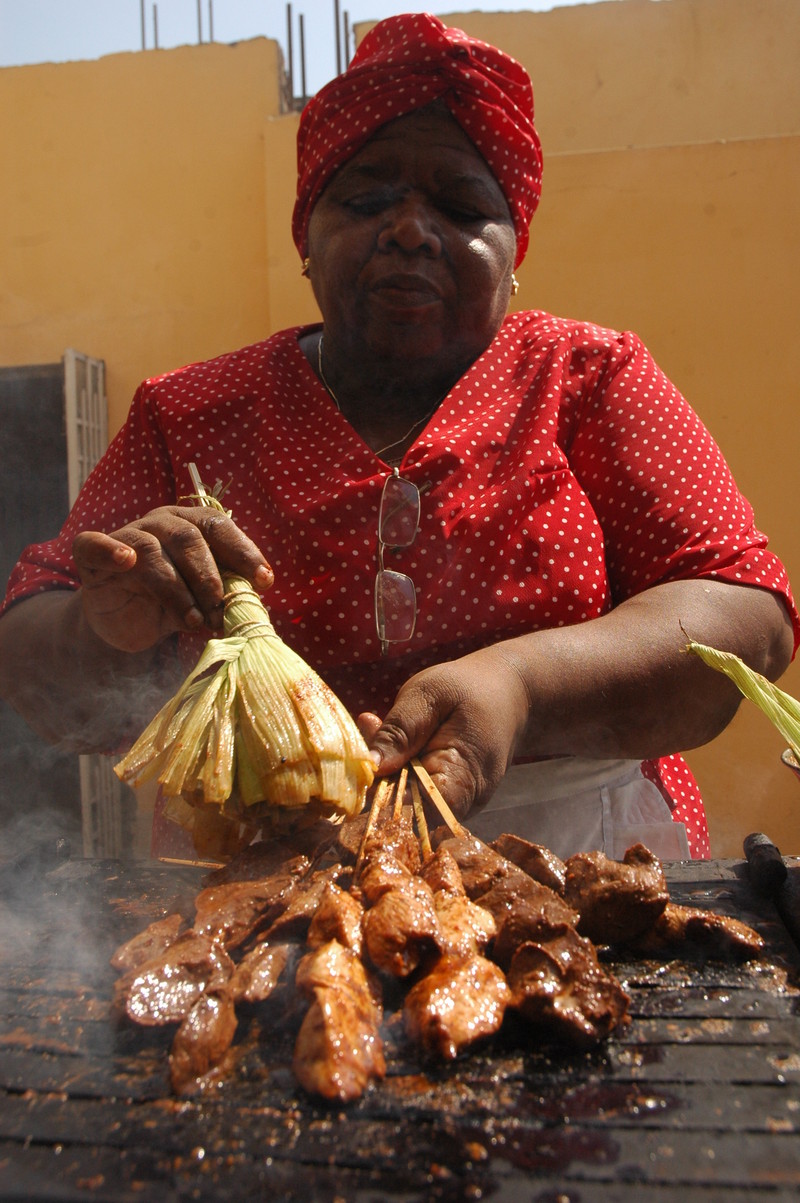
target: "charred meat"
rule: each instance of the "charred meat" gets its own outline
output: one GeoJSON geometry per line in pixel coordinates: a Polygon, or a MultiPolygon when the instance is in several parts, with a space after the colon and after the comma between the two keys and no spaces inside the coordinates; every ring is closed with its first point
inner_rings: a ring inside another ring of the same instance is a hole
{"type": "Polygon", "coordinates": [[[239,882],[228,882],[201,890],[196,899],[194,927],[195,931],[209,935],[230,950],[236,949],[259,931],[268,927],[285,910],[296,887],[303,864],[302,860],[290,864],[266,878],[239,882]]]}
{"type": "Polygon", "coordinates": [[[117,949],[111,959],[111,966],[121,972],[127,972],[148,961],[159,957],[177,937],[184,924],[184,919],[180,914],[174,913],[152,923],[143,931],[137,934],[117,949]]]}
{"type": "Polygon", "coordinates": [[[416,969],[427,954],[441,946],[441,929],[430,887],[419,877],[410,877],[406,883],[385,891],[366,912],[363,923],[364,952],[375,967],[395,977],[407,977],[416,969]]]}

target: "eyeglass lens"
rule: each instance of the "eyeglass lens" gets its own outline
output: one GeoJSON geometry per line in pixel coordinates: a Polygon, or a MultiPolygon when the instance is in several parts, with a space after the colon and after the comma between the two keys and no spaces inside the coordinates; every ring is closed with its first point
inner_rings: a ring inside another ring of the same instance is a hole
{"type": "Polygon", "coordinates": [[[375,586],[375,612],[377,631],[382,644],[405,641],[411,638],[414,632],[416,617],[416,595],[413,581],[405,574],[381,568],[376,577],[375,586]]]}
{"type": "Polygon", "coordinates": [[[418,529],[420,513],[420,494],[416,485],[412,482],[395,475],[388,477],[383,489],[379,513],[378,535],[379,541],[387,547],[400,548],[410,546],[414,539],[418,529]]]}

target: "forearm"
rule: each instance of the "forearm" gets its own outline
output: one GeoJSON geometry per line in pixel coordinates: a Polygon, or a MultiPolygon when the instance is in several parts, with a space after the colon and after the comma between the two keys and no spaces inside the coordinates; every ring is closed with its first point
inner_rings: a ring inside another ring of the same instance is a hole
{"type": "Polygon", "coordinates": [[[684,581],[659,586],[626,602],[601,619],[509,640],[494,649],[523,684],[528,698],[529,720],[516,754],[650,758],[700,746],[716,736],[731,720],[741,699],[731,682],[685,651],[688,638],[735,652],[756,670],[773,679],[784,671],[792,654],[791,626],[781,602],[765,590],[710,581],[684,581]]]}
{"type": "Polygon", "coordinates": [[[161,696],[156,669],[158,658],[156,649],[133,654],[116,650],[94,633],[85,618],[80,591],[56,590],[29,598],[12,607],[0,621],[0,695],[47,741],[62,744],[77,752],[106,751],[138,729],[157,708],[161,696]]]}

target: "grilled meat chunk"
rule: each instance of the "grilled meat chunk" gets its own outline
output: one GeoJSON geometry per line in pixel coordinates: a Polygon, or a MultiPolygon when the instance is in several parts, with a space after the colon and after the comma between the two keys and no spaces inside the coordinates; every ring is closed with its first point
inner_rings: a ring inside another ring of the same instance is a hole
{"type": "Polygon", "coordinates": [[[764,940],[756,931],[741,921],[729,916],[723,916],[707,910],[679,905],[670,901],[650,928],[631,942],[631,949],[642,955],[655,955],[680,953],[707,956],[713,958],[746,960],[757,957],[764,948],[764,940]]]}
{"type": "MultiPolygon", "coordinates": [[[[498,930],[494,941],[492,953],[493,958],[506,972],[516,950],[522,944],[531,942],[545,944],[549,939],[559,935],[565,926],[574,927],[578,915],[547,888],[539,886],[537,892],[504,900],[503,908],[495,908],[498,917],[498,930]]],[[[494,904],[489,896],[489,906],[494,904]]],[[[487,905],[482,898],[482,905],[487,905]]]]}
{"type": "Polygon", "coordinates": [[[271,924],[267,932],[267,938],[274,940],[300,939],[304,938],[329,884],[339,879],[343,872],[341,864],[335,864],[325,869],[318,869],[299,881],[288,897],[288,904],[271,924]]]}
{"type": "Polygon", "coordinates": [[[558,1039],[580,1047],[588,1047],[607,1036],[625,1017],[629,1002],[628,996],[614,977],[603,969],[589,940],[578,935],[572,927],[565,925],[560,932],[552,934],[546,943],[521,943],[512,957],[507,976],[512,995],[512,1006],[527,1020],[545,1029],[558,1039]]]}
{"type": "Polygon", "coordinates": [[[420,876],[430,887],[434,894],[442,892],[454,895],[465,895],[465,889],[461,872],[457,863],[451,852],[440,846],[421,867],[420,876]]]}
{"type": "Polygon", "coordinates": [[[284,942],[270,943],[266,939],[249,950],[236,966],[230,982],[230,989],[234,1002],[254,1003],[263,1001],[271,995],[283,975],[295,946],[284,942]]]}
{"type": "Polygon", "coordinates": [[[446,953],[437,960],[432,967],[409,991],[404,1002],[403,1017],[406,1031],[428,1056],[449,1060],[456,1058],[461,1051],[498,1031],[511,998],[511,992],[500,969],[481,955],[460,956],[446,953]]]}
{"type": "Polygon", "coordinates": [[[173,1090],[177,1093],[182,1093],[199,1084],[202,1078],[218,1065],[232,1043],[237,1024],[232,997],[225,988],[200,994],[181,1023],[174,1037],[169,1058],[170,1079],[173,1090]]]}
{"type": "Polygon", "coordinates": [[[370,1080],[384,1077],[385,1061],[379,1030],[382,1012],[375,990],[359,958],[349,949],[332,940],[304,956],[298,967],[296,978],[298,989],[311,998],[311,1004],[303,1020],[295,1045],[293,1067],[298,1081],[305,1090],[324,1098],[345,1102],[360,1097],[370,1080]]]}
{"type": "Polygon", "coordinates": [[[563,894],[566,875],[566,864],[546,847],[531,842],[518,835],[510,833],[503,833],[490,843],[490,847],[499,854],[519,867],[535,880],[560,894],[563,894]]]}
{"type": "Polygon", "coordinates": [[[153,922],[146,928],[118,948],[113,955],[110,962],[113,968],[121,972],[127,972],[146,962],[159,956],[177,937],[185,921],[179,913],[174,913],[153,922]]]}
{"type": "Polygon", "coordinates": [[[622,862],[615,861],[598,852],[576,854],[568,859],[564,894],[567,902],[579,912],[578,931],[598,944],[615,944],[631,940],[651,927],[669,902],[668,888],[659,859],[642,844],[636,844],[627,850],[622,862]]]}
{"type": "Polygon", "coordinates": [[[115,986],[115,1006],[140,1025],[151,1026],[182,1021],[201,994],[224,987],[233,974],[234,964],[225,951],[208,935],[189,930],[176,938],[161,954],[145,962],[118,980],[115,986]]]}
{"type": "MultiPolygon", "coordinates": [[[[310,851],[315,845],[304,842],[303,850],[299,851],[294,840],[273,838],[268,840],[261,840],[250,844],[225,864],[209,872],[204,879],[204,886],[216,886],[231,882],[262,880],[277,872],[291,866],[298,876],[311,867],[310,851]]],[[[325,827],[331,828],[331,824],[326,822],[325,827]]]]}
{"type": "Polygon", "coordinates": [[[234,881],[204,888],[197,896],[194,930],[219,941],[229,950],[236,949],[259,931],[269,926],[286,908],[297,885],[301,862],[297,862],[284,869],[276,872],[267,878],[240,882],[234,881]]]}
{"type": "Polygon", "coordinates": [[[497,930],[497,926],[491,913],[467,897],[460,870],[453,856],[445,848],[440,848],[428,858],[421,868],[420,876],[433,892],[434,905],[441,929],[440,943],[443,950],[453,955],[466,956],[481,952],[489,945],[497,930]]]}
{"type": "Polygon", "coordinates": [[[524,898],[546,911],[551,923],[576,922],[577,914],[555,891],[533,879],[528,873],[486,844],[471,836],[459,836],[443,840],[436,852],[448,851],[458,864],[467,895],[492,913],[499,927],[510,910],[524,898]]]}
{"type": "Polygon", "coordinates": [[[406,882],[381,894],[365,914],[362,926],[365,952],[375,967],[396,977],[406,977],[417,968],[426,955],[441,947],[441,929],[430,887],[419,877],[410,877],[406,882]]]}
{"type": "Polygon", "coordinates": [[[362,932],[363,908],[357,899],[334,883],[330,883],[325,889],[308,931],[307,941],[310,948],[316,948],[335,938],[340,944],[352,950],[356,955],[361,956],[363,944],[362,932]]]}
{"type": "Polygon", "coordinates": [[[521,873],[521,877],[498,879],[490,890],[475,900],[492,913],[500,931],[511,914],[524,912],[526,922],[532,923],[537,927],[551,927],[566,923],[576,925],[579,915],[558,894],[521,873]]]}
{"type": "MultiPolygon", "coordinates": [[[[470,835],[452,836],[448,834],[438,845],[437,851],[446,850],[458,864],[466,893],[474,900],[484,896],[498,883],[508,881],[524,890],[531,879],[519,868],[482,841],[470,835]]],[[[439,832],[433,834],[438,838],[439,832]]]]}
{"type": "Polygon", "coordinates": [[[463,895],[456,895],[440,891],[434,895],[434,905],[440,928],[439,944],[448,954],[464,957],[482,952],[490,943],[497,931],[497,926],[491,912],[463,895]]]}
{"type": "Polygon", "coordinates": [[[365,858],[354,893],[367,907],[373,905],[381,895],[391,889],[405,886],[414,880],[414,873],[389,850],[373,852],[370,856],[365,858]]]}

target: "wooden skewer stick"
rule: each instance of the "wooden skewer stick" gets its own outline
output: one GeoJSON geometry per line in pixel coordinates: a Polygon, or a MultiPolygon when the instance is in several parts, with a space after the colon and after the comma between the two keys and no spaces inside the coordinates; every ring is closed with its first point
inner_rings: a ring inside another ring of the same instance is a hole
{"type": "Polygon", "coordinates": [[[399,822],[402,816],[403,803],[408,772],[407,766],[404,766],[401,770],[398,778],[395,796],[393,815],[393,821],[399,822]]]}
{"type": "Polygon", "coordinates": [[[423,861],[427,862],[433,854],[427,823],[424,812],[422,798],[417,780],[414,776],[410,783],[413,807],[418,829],[419,840],[423,857],[423,861]]]}
{"type": "Polygon", "coordinates": [[[365,853],[368,838],[374,828],[377,817],[384,805],[392,788],[392,780],[384,777],[378,784],[375,789],[360,845],[353,876],[354,881],[358,880],[365,853]]]}
{"type": "Polygon", "coordinates": [[[458,821],[428,773],[418,759],[412,757],[411,766],[417,776],[422,787],[448,827],[452,834],[462,836],[468,834],[466,830],[458,821]]]}
{"type": "Polygon", "coordinates": [[[207,860],[196,860],[164,856],[158,856],[159,863],[181,866],[189,866],[202,868],[215,869],[223,867],[223,862],[207,860]]]}
{"type": "Polygon", "coordinates": [[[196,464],[190,463],[188,468],[196,494],[203,500],[207,495],[207,491],[200,477],[196,464]]]}

